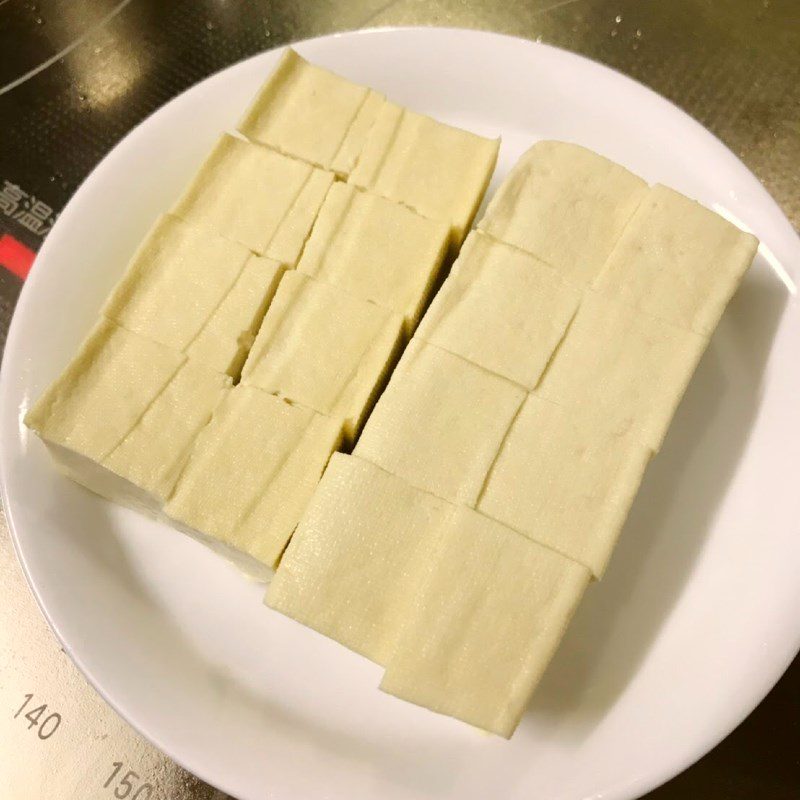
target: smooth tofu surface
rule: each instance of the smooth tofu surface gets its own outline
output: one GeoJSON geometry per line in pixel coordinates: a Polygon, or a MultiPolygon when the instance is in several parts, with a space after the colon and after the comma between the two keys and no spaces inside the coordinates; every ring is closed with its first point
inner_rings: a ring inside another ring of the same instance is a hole
{"type": "Polygon", "coordinates": [[[235,378],[239,375],[267,309],[274,295],[285,268],[280,262],[251,254],[230,290],[216,308],[186,350],[188,356],[211,368],[235,378]]]}
{"type": "Polygon", "coordinates": [[[491,140],[437,121],[388,102],[381,107],[356,166],[347,181],[406,205],[428,218],[445,221],[451,225],[453,243],[456,249],[464,238],[485,191],[495,165],[500,140],[491,140]]]}
{"type": "Polygon", "coordinates": [[[598,424],[619,435],[630,434],[655,451],[659,449],[673,415],[707,343],[707,338],[652,317],[617,299],[587,290],[568,331],[536,390],[540,396],[598,420],[598,424]]]}
{"type": "Polygon", "coordinates": [[[270,146],[284,153],[344,174],[349,173],[362,149],[368,133],[384,100],[382,95],[310,63],[288,47],[277,67],[261,89],[239,125],[239,131],[249,138],[270,146]]]}
{"type": "Polygon", "coordinates": [[[471,504],[475,502],[500,445],[525,396],[524,390],[512,383],[441,349],[414,338],[408,346],[387,387],[369,418],[353,453],[422,489],[447,500],[471,504]]]}
{"type": "Polygon", "coordinates": [[[389,660],[380,688],[401,698],[508,738],[514,732],[535,688],[556,649],[589,580],[588,569],[467,508],[459,506],[447,522],[440,547],[429,563],[427,578],[411,598],[408,621],[389,660]]]}
{"type": "Polygon", "coordinates": [[[224,133],[172,211],[185,220],[205,226],[222,236],[242,244],[257,254],[268,256],[289,266],[295,265],[326,193],[333,181],[333,174],[264,147],[224,133]]]}
{"type": "Polygon", "coordinates": [[[441,532],[442,526],[453,506],[356,457],[337,453],[333,457],[284,555],[267,594],[266,604],[378,663],[385,664],[407,617],[407,611],[441,532]]]}
{"type": "Polygon", "coordinates": [[[532,256],[473,231],[464,246],[471,245],[459,258],[451,275],[437,294],[418,329],[417,336],[529,389],[534,388],[574,315],[580,299],[580,291],[561,280],[555,270],[532,256]]]}
{"type": "Polygon", "coordinates": [[[758,245],[757,239],[696,202],[664,186],[656,185],[650,189],[617,243],[596,282],[596,289],[616,295],[652,315],[705,335],[711,334],[755,255],[758,245]]]}
{"type": "Polygon", "coordinates": [[[565,142],[543,141],[537,143],[522,156],[495,194],[478,226],[480,230],[531,253],[559,270],[566,279],[587,285],[594,280],[647,191],[646,183],[628,170],[583,147],[565,142]]]}
{"type": "Polygon", "coordinates": [[[651,453],[650,449],[631,436],[616,436],[605,431],[592,417],[581,414],[580,408],[564,408],[530,394],[514,422],[494,464],[477,507],[487,515],[504,523],[536,542],[546,545],[589,568],[596,578],[601,578],[639,486],[651,453]]]}
{"type": "Polygon", "coordinates": [[[179,523],[245,553],[269,567],[274,567],[319,479],[332,451],[338,447],[341,436],[341,423],[321,416],[307,409],[291,405],[258,389],[240,384],[230,391],[215,412],[211,422],[199,435],[172,497],[165,507],[166,514],[179,523]]]}
{"type": "Polygon", "coordinates": [[[398,314],[351,296],[334,286],[318,281],[296,272],[287,272],[282,279],[274,299],[265,317],[242,372],[242,382],[345,421],[347,435],[352,437],[371,407],[374,394],[382,387],[387,372],[393,364],[401,333],[402,320],[398,314]]]}
{"type": "Polygon", "coordinates": [[[25,424],[46,441],[75,451],[95,461],[102,461],[131,431],[150,405],[170,382],[186,359],[184,355],[161,344],[133,333],[102,317],[96,324],[68,366],[43,394],[25,416],[25,424]]]}
{"type": "Polygon", "coordinates": [[[448,244],[449,230],[447,223],[429,220],[402,205],[344,183],[335,183],[327,195],[298,265],[298,271],[340,287],[354,296],[393,310],[403,315],[409,332],[416,326],[432,285],[439,272],[448,244]]]}

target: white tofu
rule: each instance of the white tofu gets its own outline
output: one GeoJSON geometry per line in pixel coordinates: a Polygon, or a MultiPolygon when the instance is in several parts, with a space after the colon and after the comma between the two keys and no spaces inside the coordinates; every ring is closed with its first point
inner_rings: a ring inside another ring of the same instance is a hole
{"type": "Polygon", "coordinates": [[[321,170],[260,145],[223,134],[184,194],[175,205],[173,213],[185,220],[205,226],[222,236],[242,244],[257,254],[267,256],[289,266],[296,264],[323,200],[334,179],[333,173],[321,170]]]}
{"type": "Polygon", "coordinates": [[[500,140],[491,140],[437,121],[389,102],[382,105],[349,182],[406,205],[428,218],[449,222],[451,227],[453,248],[457,250],[467,231],[487,187],[496,162],[500,140]]]}
{"type": "Polygon", "coordinates": [[[525,391],[516,385],[435,346],[423,343],[415,338],[408,346],[386,389],[369,418],[353,453],[418,487],[447,500],[470,504],[475,502],[502,441],[525,396],[525,391]]]}
{"type": "Polygon", "coordinates": [[[713,332],[725,308],[754,257],[758,246],[758,240],[694,201],[666,187],[658,185],[650,189],[617,243],[596,282],[596,289],[616,295],[649,314],[705,335],[713,332]]]}
{"type": "Polygon", "coordinates": [[[403,315],[409,335],[413,330],[439,271],[448,245],[449,227],[446,223],[426,219],[402,205],[344,183],[335,183],[327,195],[298,265],[298,271],[340,287],[354,296],[393,310],[403,315]]]}
{"type": "Polygon", "coordinates": [[[447,521],[440,547],[430,559],[427,577],[409,599],[408,620],[387,665],[381,689],[406,700],[505,737],[511,737],[580,600],[591,576],[586,568],[465,507],[458,507],[447,521]]]}
{"type": "Polygon", "coordinates": [[[526,250],[559,270],[566,279],[588,285],[596,277],[647,190],[646,182],[622,167],[578,145],[552,141],[539,141],[523,155],[492,198],[478,228],[498,239],[526,250]]]}
{"type": "Polygon", "coordinates": [[[270,146],[281,152],[346,175],[353,167],[384,99],[379,93],[354,83],[306,61],[291,48],[287,48],[277,67],[261,89],[239,125],[239,131],[249,138],[270,146]]]}
{"type": "Polygon", "coordinates": [[[502,522],[536,542],[543,544],[584,565],[599,579],[602,575],[639,486],[651,453],[650,449],[631,436],[611,435],[591,417],[581,413],[580,408],[564,408],[530,394],[512,425],[495,462],[477,506],[479,511],[502,522]]]}
{"type": "Polygon", "coordinates": [[[577,309],[581,291],[562,280],[554,269],[528,254],[473,231],[469,236],[450,276],[437,294],[418,329],[417,337],[458,355],[488,370],[530,389],[535,387],[577,309]]]}
{"type": "Polygon", "coordinates": [[[282,279],[272,304],[266,315],[242,372],[242,382],[313,409],[318,412],[344,420],[346,434],[350,439],[355,435],[394,363],[400,343],[402,320],[398,314],[351,296],[339,289],[296,272],[287,272],[282,279]]]}
{"type": "Polygon", "coordinates": [[[266,604],[378,663],[385,664],[406,619],[408,609],[444,523],[453,506],[356,457],[334,454],[299,526],[287,548],[269,588],[266,604]]]}

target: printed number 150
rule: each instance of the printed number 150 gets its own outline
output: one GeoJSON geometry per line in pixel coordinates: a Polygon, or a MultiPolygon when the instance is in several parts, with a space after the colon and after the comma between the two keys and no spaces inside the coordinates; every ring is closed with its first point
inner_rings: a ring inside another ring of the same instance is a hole
{"type": "MultiPolygon", "coordinates": [[[[153,787],[150,783],[143,783],[136,786],[141,777],[134,770],[128,770],[123,777],[116,780],[113,795],[121,800],[130,797],[130,800],[148,800],[152,799],[153,787]]],[[[123,767],[123,762],[113,762],[114,770],[104,784],[104,788],[109,788],[118,777],[123,767]]]]}

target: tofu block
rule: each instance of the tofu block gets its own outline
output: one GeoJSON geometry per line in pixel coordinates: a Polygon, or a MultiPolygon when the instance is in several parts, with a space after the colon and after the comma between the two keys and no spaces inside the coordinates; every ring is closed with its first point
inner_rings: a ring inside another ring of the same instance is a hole
{"type": "Polygon", "coordinates": [[[383,96],[368,88],[351,82],[305,60],[288,47],[277,67],[261,89],[239,125],[239,131],[248,137],[284,153],[345,175],[349,173],[364,145],[367,135],[384,100],[383,96]]]}
{"type": "Polygon", "coordinates": [[[381,107],[360,157],[348,181],[356,185],[408,206],[424,216],[448,222],[451,227],[453,248],[456,252],[470,225],[487,187],[496,162],[500,140],[491,140],[437,121],[388,102],[381,107]]]}
{"type": "Polygon", "coordinates": [[[455,507],[358,458],[336,452],[330,462],[302,520],[282,558],[265,599],[268,605],[380,664],[385,664],[407,615],[407,611],[440,534],[444,521],[455,507]]]}
{"type": "Polygon", "coordinates": [[[165,510],[168,517],[182,529],[231,558],[243,569],[257,577],[266,577],[273,569],[303,512],[331,454],[341,443],[341,422],[289,404],[259,389],[240,384],[229,392],[210,422],[197,438],[187,465],[165,510]]]}
{"type": "Polygon", "coordinates": [[[284,275],[272,304],[266,315],[242,372],[242,382],[345,421],[345,434],[351,438],[355,435],[394,363],[400,341],[402,321],[399,315],[373,304],[357,299],[332,286],[295,272],[289,272],[284,275]]]}
{"type": "Polygon", "coordinates": [[[647,191],[647,183],[622,167],[589,150],[574,144],[551,141],[539,141],[522,156],[495,194],[477,228],[500,240],[526,250],[559,270],[565,278],[580,284],[589,284],[594,280],[647,191]]]}
{"type": "Polygon", "coordinates": [[[408,346],[387,387],[369,418],[354,450],[354,454],[407,481],[414,486],[450,501],[472,504],[476,501],[492,463],[511,423],[525,397],[525,391],[516,385],[435,346],[423,343],[415,338],[408,346]]]}
{"type": "Polygon", "coordinates": [[[174,207],[173,213],[187,221],[202,225],[224,237],[240,243],[257,254],[267,256],[291,267],[296,264],[323,200],[333,181],[334,174],[280,154],[266,147],[223,134],[186,191],[174,207]]]}
{"type": "Polygon", "coordinates": [[[473,231],[469,236],[450,276],[437,294],[418,329],[417,337],[462,357],[490,371],[530,389],[535,387],[576,311],[580,298],[580,291],[562,280],[554,269],[528,254],[473,231]]]}
{"type": "Polygon", "coordinates": [[[596,282],[596,289],[617,295],[645,312],[705,335],[713,332],[725,308],[754,257],[758,246],[758,240],[696,202],[664,186],[656,185],[650,189],[617,243],[596,282]]]}
{"type": "Polygon", "coordinates": [[[459,506],[446,522],[442,540],[421,587],[409,597],[408,620],[387,665],[380,688],[391,694],[507,738],[512,735],[590,580],[589,572],[583,566],[529,540],[470,509],[459,506]]]}
{"type": "Polygon", "coordinates": [[[344,183],[335,183],[327,195],[298,265],[298,271],[340,287],[354,296],[393,310],[403,315],[409,335],[413,332],[441,266],[448,244],[449,228],[446,223],[426,219],[402,205],[344,183]]]}
{"type": "Polygon", "coordinates": [[[568,331],[536,390],[540,396],[595,419],[602,426],[617,435],[630,434],[655,451],[659,449],[676,408],[707,344],[707,337],[677,327],[644,313],[617,299],[588,290],[568,331]]]}
{"type": "Polygon", "coordinates": [[[586,566],[596,578],[601,578],[639,486],[652,451],[632,436],[610,434],[578,408],[567,409],[529,394],[503,444],[478,503],[477,509],[537,542],[543,544],[586,566]]]}

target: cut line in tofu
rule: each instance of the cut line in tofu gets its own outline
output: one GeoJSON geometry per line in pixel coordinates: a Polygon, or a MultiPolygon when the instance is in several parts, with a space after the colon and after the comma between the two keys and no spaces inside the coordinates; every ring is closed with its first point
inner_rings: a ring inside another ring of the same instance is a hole
{"type": "Polygon", "coordinates": [[[334,286],[315,280],[297,272],[287,272],[282,279],[273,302],[264,319],[242,373],[242,382],[308,407],[318,412],[344,421],[346,438],[352,441],[394,364],[401,344],[402,318],[396,313],[351,296],[334,286]]]}
{"type": "Polygon", "coordinates": [[[478,510],[532,539],[557,551],[590,569],[595,578],[601,578],[639,486],[652,451],[635,438],[610,434],[592,417],[583,415],[579,408],[565,408],[529,394],[503,443],[477,505],[478,510]]]}
{"type": "Polygon", "coordinates": [[[578,306],[581,292],[559,278],[555,270],[527,253],[496,241],[480,233],[471,232],[450,275],[428,309],[417,333],[418,337],[531,390],[536,386],[558,344],[563,337],[578,306]]]}
{"type": "Polygon", "coordinates": [[[477,228],[497,239],[527,251],[554,267],[566,278],[573,282],[586,285],[594,280],[647,191],[647,184],[640,178],[619,165],[587,149],[574,144],[552,141],[540,141],[528,150],[515,165],[490,202],[477,228]]]}
{"type": "Polygon", "coordinates": [[[340,287],[354,296],[393,310],[403,315],[409,337],[416,325],[440,270],[448,246],[449,226],[444,222],[430,220],[402,205],[344,183],[335,183],[327,195],[298,265],[298,271],[340,287]]]}
{"type": "Polygon", "coordinates": [[[368,134],[384,101],[384,97],[371,89],[351,82],[305,60],[292,49],[287,48],[277,67],[259,91],[237,128],[242,134],[288,155],[299,158],[343,175],[349,174],[362,150],[368,134]]]}
{"type": "Polygon", "coordinates": [[[426,577],[409,599],[408,620],[390,657],[380,687],[385,692],[507,738],[511,737],[581,598],[590,578],[587,568],[529,540],[497,522],[467,508],[458,506],[447,520],[435,558],[429,559],[426,577]]]}
{"type": "Polygon", "coordinates": [[[291,267],[296,265],[315,218],[334,179],[333,174],[265,147],[224,133],[174,208],[173,213],[190,222],[205,226],[224,237],[240,243],[259,255],[264,255],[291,267]]]}
{"type": "Polygon", "coordinates": [[[218,550],[256,577],[265,578],[273,570],[308,502],[331,454],[341,443],[341,422],[288,403],[259,389],[240,384],[229,392],[197,439],[172,497],[165,507],[166,514],[179,528],[218,550]]]}
{"type": "Polygon", "coordinates": [[[453,506],[356,457],[338,453],[333,455],[303,518],[287,548],[266,596],[267,605],[378,663],[385,665],[406,618],[421,578],[434,551],[445,519],[452,513],[453,506]]]}
{"type": "Polygon", "coordinates": [[[403,478],[416,487],[448,500],[470,504],[475,502],[500,445],[526,394],[522,388],[459,357],[415,338],[408,346],[387,387],[369,418],[354,450],[354,454],[381,467],[392,474],[403,478]]]}
{"type": "Polygon", "coordinates": [[[617,243],[595,284],[597,290],[618,296],[649,314],[709,336],[716,327],[725,308],[754,257],[758,246],[758,240],[700,204],[664,186],[656,185],[650,189],[617,243]]]}
{"type": "Polygon", "coordinates": [[[450,126],[387,101],[381,107],[362,152],[348,182],[408,206],[427,218],[445,221],[451,225],[452,250],[456,253],[467,232],[487,187],[496,162],[500,140],[490,140],[467,131],[450,126]]]}

